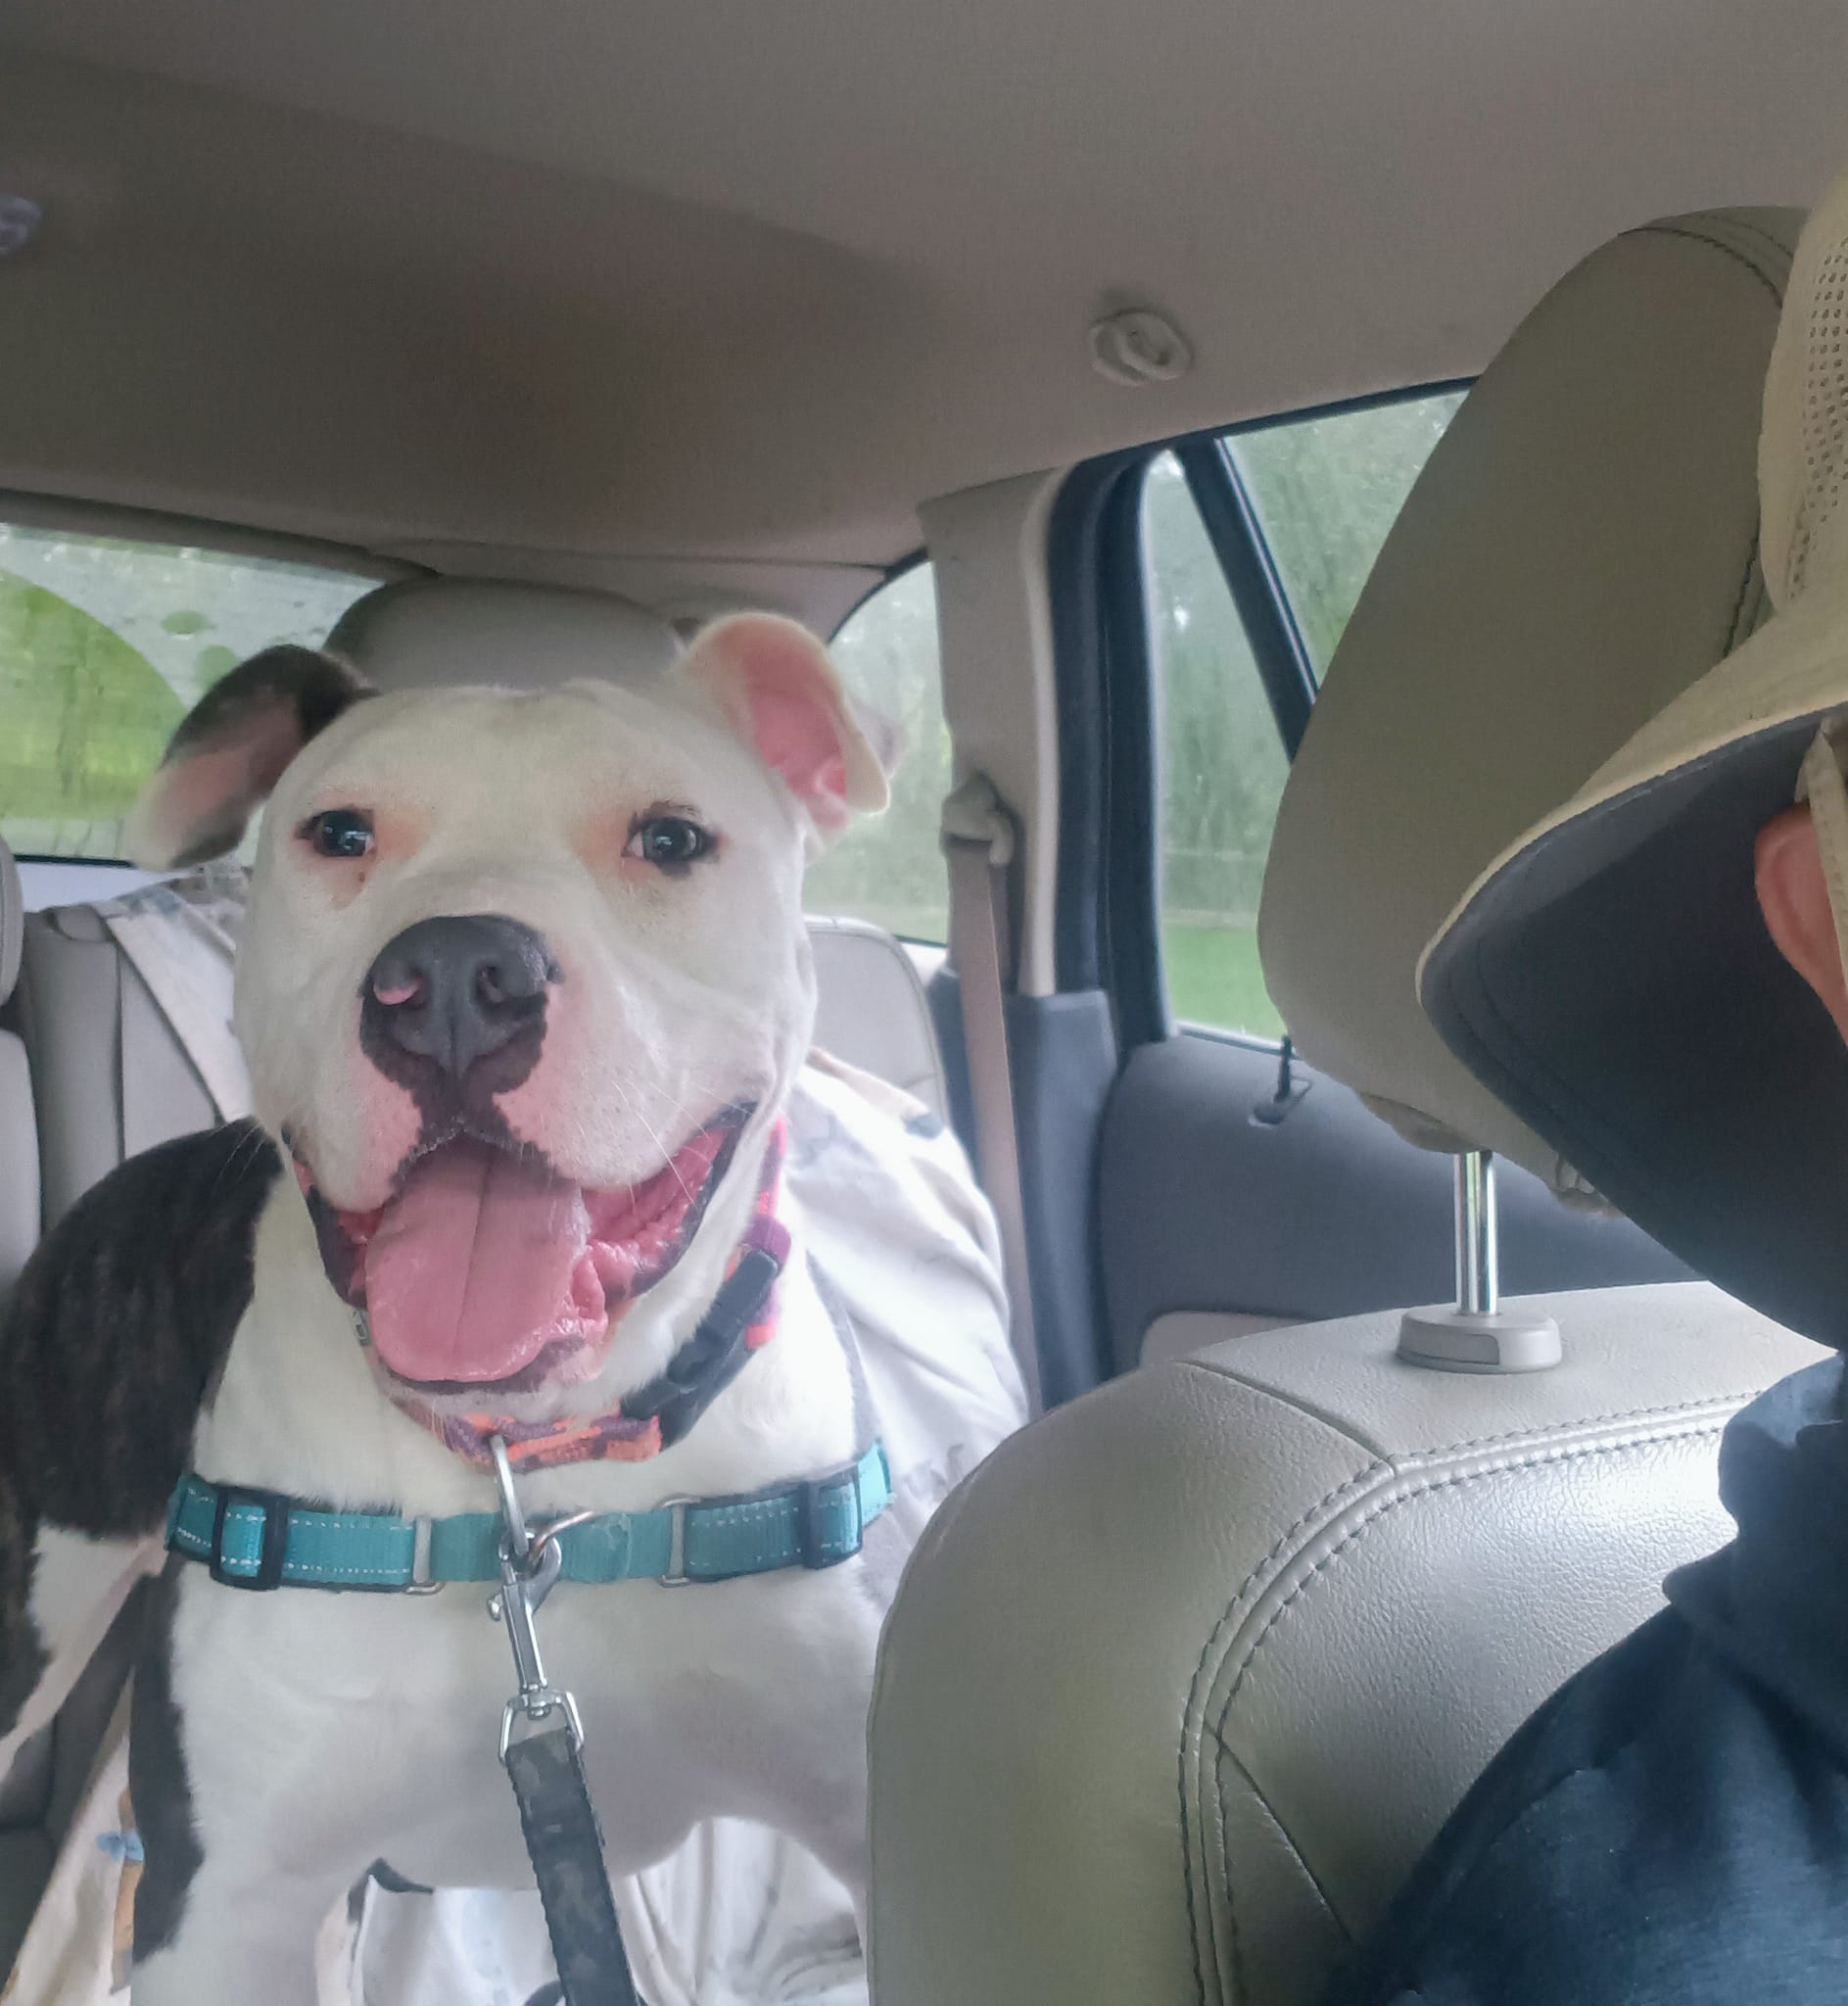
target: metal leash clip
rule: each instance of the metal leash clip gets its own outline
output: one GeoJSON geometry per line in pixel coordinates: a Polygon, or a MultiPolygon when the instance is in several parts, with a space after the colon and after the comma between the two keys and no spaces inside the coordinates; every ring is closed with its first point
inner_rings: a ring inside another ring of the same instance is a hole
{"type": "Polygon", "coordinates": [[[585,1511],[551,1522],[537,1533],[529,1531],[515,1489],[504,1441],[498,1434],[490,1440],[504,1525],[498,1551],[501,1587],[488,1601],[489,1614],[506,1625],[519,1689],[503,1709],[498,1754],[504,1765],[520,1728],[535,1728],[562,1710],[576,1748],[582,1749],[585,1736],[575,1696],[569,1691],[552,1687],[546,1680],[533,1618],[558,1579],[563,1560],[557,1535],[594,1515],[585,1511]]]}

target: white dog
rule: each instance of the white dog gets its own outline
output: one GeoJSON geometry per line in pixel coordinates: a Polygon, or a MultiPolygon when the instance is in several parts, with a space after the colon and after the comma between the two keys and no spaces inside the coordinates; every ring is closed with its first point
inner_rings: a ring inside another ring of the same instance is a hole
{"type": "Polygon", "coordinates": [[[674,674],[644,688],[589,683],[530,695],[486,690],[373,697],[329,658],[272,650],[216,686],[183,725],[132,820],[136,853],[153,864],[193,860],[232,846],[267,798],[240,961],[236,1020],[261,1121],[296,1172],[273,1180],[257,1220],[250,1304],[195,1435],[157,1653],[136,1687],[134,1794],[146,1854],[135,1926],[137,2006],[312,2001],[317,1926],[369,1864],[429,1886],[531,1881],[496,1734],[513,1681],[485,1591],[315,1593],[370,1580],[349,1535],[363,1523],[412,1526],[410,1573],[442,1579],[445,1524],[496,1508],[488,1444],[508,1442],[525,1510],[536,1520],[677,1507],[661,1573],[697,1583],[673,1594],[568,1560],[540,1620],[558,1684],[576,1689],[590,1737],[584,1750],[614,1872],[660,1859],[697,1820],[755,1818],[809,1846],[864,1901],[865,1717],[884,1591],[858,1548],[883,1476],[855,1369],[778,1212],[780,1123],[808,1046],[814,1000],[799,888],[807,849],[884,798],[884,775],[821,648],[797,626],[752,615],[710,630],[674,674]],[[348,1515],[284,1566],[290,1512],[348,1515]],[[733,1521],[769,1525],[787,1552],[742,1557],[733,1521]]]}

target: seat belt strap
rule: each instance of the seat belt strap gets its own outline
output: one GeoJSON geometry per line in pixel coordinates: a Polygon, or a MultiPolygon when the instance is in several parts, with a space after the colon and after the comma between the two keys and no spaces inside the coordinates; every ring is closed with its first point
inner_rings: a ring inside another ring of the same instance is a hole
{"type": "Polygon", "coordinates": [[[1032,1412],[1043,1407],[1006,1011],[1006,995],[1014,977],[1009,902],[1010,868],[1017,850],[1016,827],[991,781],[973,774],[944,801],[941,838],[950,880],[950,954],[958,979],[980,1179],[997,1217],[1011,1309],[1011,1338],[1032,1412]]]}

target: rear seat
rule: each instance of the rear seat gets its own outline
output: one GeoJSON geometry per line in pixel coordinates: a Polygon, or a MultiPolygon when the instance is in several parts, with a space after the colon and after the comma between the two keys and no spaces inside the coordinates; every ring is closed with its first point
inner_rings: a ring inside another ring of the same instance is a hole
{"type": "MultiPolygon", "coordinates": [[[[182,1041],[92,905],[72,905],[25,915],[22,956],[17,909],[13,920],[18,1032],[0,1030],[0,1301],[35,1243],[87,1188],[127,1157],[174,1136],[212,1126],[241,1109],[219,1110],[182,1041]]],[[[817,1044],[840,1059],[897,1085],[943,1119],[947,1089],[921,975],[901,943],[879,929],[849,918],[809,919],[818,986],[817,1044]]]]}
{"type": "Polygon", "coordinates": [[[37,1151],[42,1186],[42,1217],[33,1223],[48,1230],[81,1194],[123,1160],[166,1139],[215,1125],[221,1118],[198,1072],[138,973],[119,950],[93,906],[77,905],[25,917],[17,1007],[38,1111],[37,1151]]]}

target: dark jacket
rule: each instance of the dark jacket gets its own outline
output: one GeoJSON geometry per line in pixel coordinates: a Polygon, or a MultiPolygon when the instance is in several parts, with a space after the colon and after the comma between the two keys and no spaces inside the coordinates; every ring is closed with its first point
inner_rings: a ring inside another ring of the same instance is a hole
{"type": "Polygon", "coordinates": [[[1777,1385],[1731,1421],[1721,1449],[1721,1497],[1739,1529],[1730,1546],[1668,1578],[1668,1607],[1560,1689],[1505,1746],[1452,1816],[1371,1939],[1347,1963],[1326,1997],[1335,2006],[1766,2006],[1774,2002],[1848,2000],[1848,1442],[1842,1359],[1830,1359],[1777,1385]]]}

